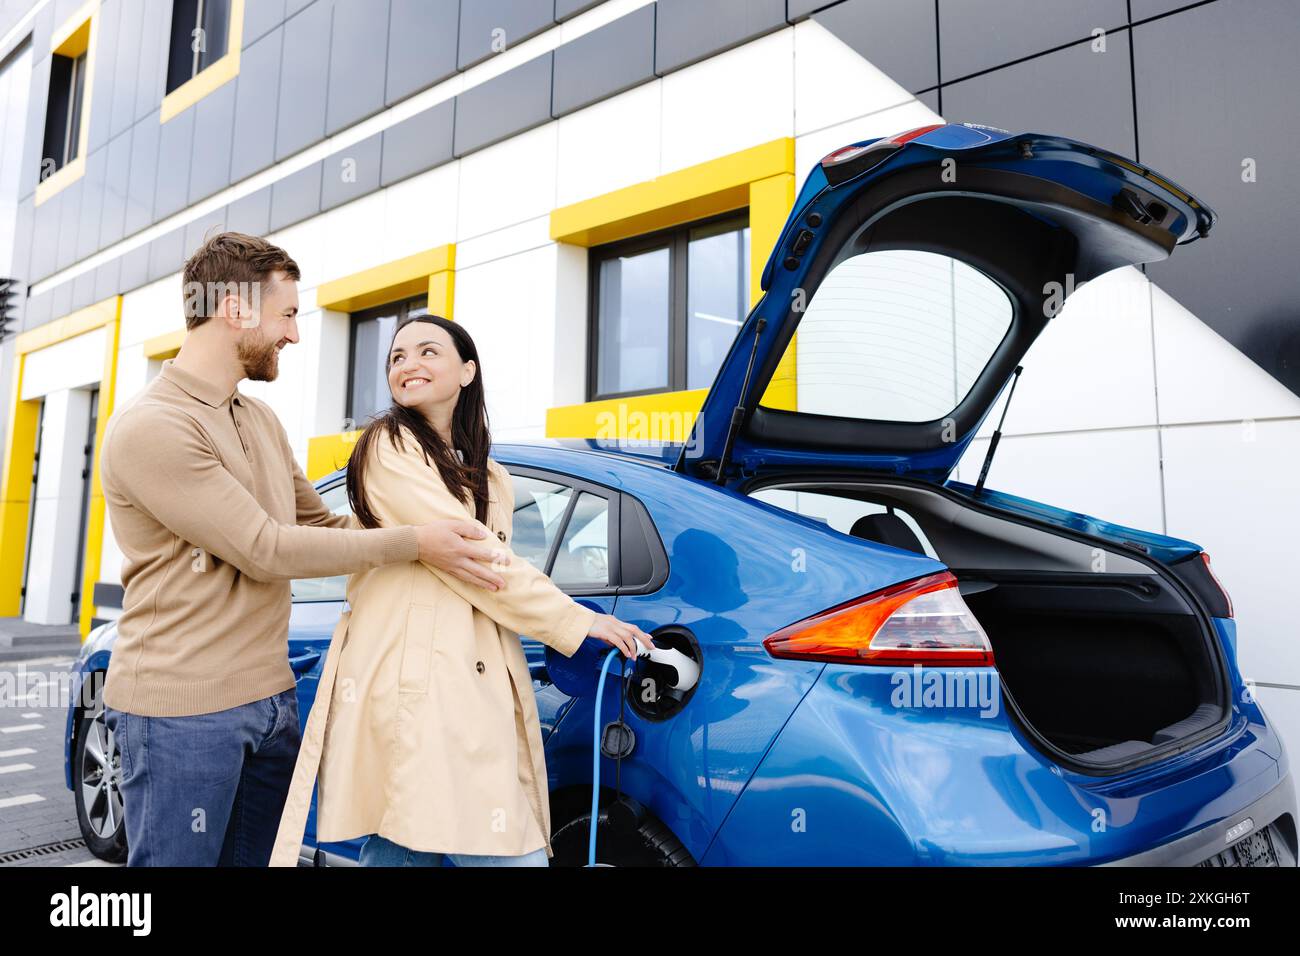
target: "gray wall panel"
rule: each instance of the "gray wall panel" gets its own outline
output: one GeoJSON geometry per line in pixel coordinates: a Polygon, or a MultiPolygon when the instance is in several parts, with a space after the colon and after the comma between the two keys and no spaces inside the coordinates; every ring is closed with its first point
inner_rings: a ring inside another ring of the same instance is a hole
{"type": "Polygon", "coordinates": [[[229,185],[237,85],[237,81],[226,83],[197,103],[190,111],[194,113],[195,135],[188,191],[188,202],[192,205],[229,185]]]}
{"type": "Polygon", "coordinates": [[[112,53],[111,85],[105,92],[111,95],[110,137],[115,137],[131,127],[136,117],[136,91],[140,66],[139,53],[144,27],[145,4],[138,2],[125,2],[116,4],[121,8],[116,38],[117,44],[112,53]]]}
{"type": "Polygon", "coordinates": [[[184,261],[183,248],[185,228],[181,226],[148,243],[149,255],[147,281],[152,282],[179,271],[184,261]]]}
{"type": "Polygon", "coordinates": [[[131,131],[127,132],[111,140],[107,147],[108,157],[105,178],[105,189],[101,215],[98,243],[101,248],[123,239],[131,153],[131,131]]]}
{"type": "Polygon", "coordinates": [[[249,195],[230,203],[226,212],[226,226],[227,230],[258,236],[265,236],[269,231],[270,206],[271,198],[271,187],[264,187],[249,195]]]}
{"type": "Polygon", "coordinates": [[[33,199],[24,199],[16,208],[13,255],[11,266],[13,276],[29,284],[35,211],[33,199]]]}
{"type": "Polygon", "coordinates": [[[945,82],[1090,36],[1095,27],[1109,31],[1127,24],[1126,0],[939,0],[941,67],[945,82]]]}
{"type": "Polygon", "coordinates": [[[86,169],[83,181],[84,186],[80,203],[79,223],[74,256],[74,261],[79,261],[93,254],[99,247],[100,222],[106,186],[109,152],[106,147],[87,156],[86,169]]]}
{"type": "Polygon", "coordinates": [[[813,13],[834,5],[843,0],[787,0],[787,20],[791,23],[804,19],[813,13]]]}
{"type": "Polygon", "coordinates": [[[813,20],[825,28],[905,89],[912,92],[935,87],[939,81],[937,45],[935,41],[936,20],[933,4],[904,0],[849,0],[815,14],[813,20]]]}
{"type": "Polygon", "coordinates": [[[286,21],[284,28],[284,45],[280,65],[280,88],[274,158],[278,161],[320,140],[324,136],[328,70],[328,58],[325,54],[329,49],[333,4],[328,0],[318,0],[299,14],[286,21]]]}
{"type": "Polygon", "coordinates": [[[786,26],[785,0],[714,0],[708,4],[695,0],[660,0],[657,4],[656,55],[656,73],[662,75],[786,26]]]}
{"type": "Polygon", "coordinates": [[[557,22],[562,22],[599,5],[604,0],[555,0],[555,10],[554,17],[557,22]]]}
{"type": "Polygon", "coordinates": [[[37,327],[51,320],[52,316],[51,312],[52,298],[50,292],[39,296],[32,297],[27,300],[22,317],[24,330],[37,327]]]}
{"type": "Polygon", "coordinates": [[[336,0],[330,48],[326,127],[326,134],[330,135],[381,110],[384,106],[389,16],[389,0],[336,0]]]}
{"type": "Polygon", "coordinates": [[[242,39],[242,46],[247,47],[280,24],[285,18],[285,0],[246,0],[242,39]]]}
{"type": "Polygon", "coordinates": [[[24,135],[23,154],[18,191],[21,198],[33,193],[41,178],[40,164],[43,147],[45,110],[48,95],[50,59],[47,55],[35,65],[31,76],[26,130],[24,135]]]}
{"type": "Polygon", "coordinates": [[[90,306],[95,300],[95,275],[94,270],[77,275],[69,284],[71,288],[71,309],[75,310],[90,306]]]}
{"type": "Polygon", "coordinates": [[[389,51],[385,97],[386,104],[391,104],[455,74],[459,23],[459,0],[392,0],[389,28],[389,51]]]}
{"type": "Polygon", "coordinates": [[[236,80],[236,102],[230,178],[235,183],[272,164],[275,158],[276,109],[267,107],[277,99],[283,36],[283,29],[276,29],[259,41],[243,51],[239,75],[236,80]]]}
{"type": "Polygon", "coordinates": [[[126,293],[147,283],[150,254],[150,244],[147,243],[128,252],[120,258],[121,265],[119,280],[120,292],[126,293]]]}
{"type": "Polygon", "coordinates": [[[77,238],[80,230],[80,205],[85,182],[84,178],[73,183],[60,192],[60,214],[59,237],[56,254],[55,267],[56,272],[71,265],[75,259],[77,238]]]}
{"type": "Polygon", "coordinates": [[[61,205],[64,194],[60,192],[35,208],[29,284],[33,284],[54,272],[58,246],[58,239],[61,222],[61,205]]]}
{"type": "Polygon", "coordinates": [[[453,152],[458,157],[543,123],[551,118],[552,54],[547,53],[467,91],[456,98],[456,110],[453,152]]]}
{"type": "Polygon", "coordinates": [[[156,222],[180,210],[187,202],[195,124],[195,109],[189,108],[160,126],[158,164],[153,216],[156,222]]]}
{"type": "Polygon", "coordinates": [[[139,52],[139,69],[137,81],[135,115],[137,119],[157,110],[164,96],[172,6],[171,0],[136,0],[145,4],[143,27],[139,52]]]}
{"type": "Polygon", "coordinates": [[[188,260],[203,244],[210,237],[225,230],[227,207],[222,207],[186,224],[183,228],[182,256],[184,260],[188,260]]]}
{"type": "Polygon", "coordinates": [[[119,23],[119,15],[122,4],[114,2],[101,4],[98,31],[95,47],[96,74],[105,78],[102,87],[97,80],[95,84],[96,91],[103,90],[97,97],[93,95],[89,110],[88,153],[92,153],[104,145],[110,137],[112,101],[110,80],[113,74],[118,45],[117,34],[119,23]]]}
{"type": "Polygon", "coordinates": [[[461,6],[458,57],[458,68],[464,69],[518,44],[554,24],[554,0],[463,0],[461,6]]]}
{"type": "Polygon", "coordinates": [[[456,105],[454,100],[448,100],[401,122],[383,132],[381,185],[385,186],[451,160],[452,156],[453,132],[456,105]]]}
{"type": "Polygon", "coordinates": [[[273,232],[314,215],[320,211],[322,163],[317,162],[274,183],[271,188],[271,203],[269,231],[273,232]]]}
{"type": "Polygon", "coordinates": [[[1086,42],[955,84],[943,86],[942,94],[944,118],[949,122],[973,122],[1018,131],[1056,133],[1102,147],[1131,158],[1135,153],[1128,35],[1126,31],[1109,35],[1106,53],[1093,52],[1090,43],[1086,42]]]}
{"type": "Polygon", "coordinates": [[[153,223],[153,203],[157,173],[158,148],[160,136],[160,125],[156,117],[150,116],[137,123],[131,130],[131,154],[124,225],[124,234],[129,235],[153,223]]]}
{"type": "Polygon", "coordinates": [[[63,283],[50,290],[51,318],[55,319],[65,316],[72,310],[71,297],[72,283],[63,283]]]}
{"type": "Polygon", "coordinates": [[[328,210],[379,189],[381,169],[382,134],[376,134],[325,159],[322,164],[321,210],[328,210]]]}
{"type": "Polygon", "coordinates": [[[1300,148],[1300,126],[1282,119],[1294,115],[1296,90],[1300,89],[1300,19],[1291,0],[1220,0],[1134,28],[1141,161],[1183,186],[1215,210],[1220,219],[1207,237],[1178,250],[1167,262],[1149,265],[1148,273],[1157,284],[1282,383],[1300,395],[1300,272],[1295,265],[1297,193],[1292,170],[1300,148]],[[1243,163],[1254,160],[1254,182],[1243,163]]]}
{"type": "Polygon", "coordinates": [[[99,302],[119,293],[119,285],[121,269],[121,259],[120,256],[94,269],[94,301],[99,302]]]}
{"type": "Polygon", "coordinates": [[[1193,5],[1200,0],[1130,0],[1131,21],[1135,22],[1147,18],[1164,14],[1193,5]]]}
{"type": "Polygon", "coordinates": [[[554,70],[553,115],[560,116],[628,89],[654,77],[655,13],[653,5],[648,5],[558,48],[554,53],[554,70]]]}

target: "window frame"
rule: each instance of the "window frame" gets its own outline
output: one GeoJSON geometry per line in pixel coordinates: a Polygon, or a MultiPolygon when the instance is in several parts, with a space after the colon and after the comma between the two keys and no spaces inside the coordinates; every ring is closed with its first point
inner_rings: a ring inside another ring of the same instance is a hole
{"type": "Polygon", "coordinates": [[[190,72],[186,78],[172,85],[172,70],[175,51],[174,44],[177,38],[175,34],[176,27],[175,18],[177,7],[173,6],[172,21],[169,25],[166,71],[164,82],[164,96],[169,95],[184,86],[212,67],[231,52],[230,48],[232,28],[235,19],[234,0],[195,0],[195,18],[193,27],[184,34],[190,61],[190,72]],[[193,38],[194,30],[202,30],[208,6],[215,3],[222,3],[225,7],[225,49],[217,56],[211,50],[201,52],[193,50],[193,38]],[[205,55],[209,58],[206,65],[201,65],[205,55]]]}
{"type": "Polygon", "coordinates": [[[381,317],[386,313],[390,314],[397,309],[397,325],[409,315],[415,303],[424,298],[423,309],[428,310],[428,300],[427,295],[418,294],[349,313],[349,333],[348,368],[346,389],[345,420],[352,423],[354,427],[364,427],[358,423],[353,406],[353,396],[356,367],[356,347],[357,327],[359,322],[381,317]]]}
{"type": "Polygon", "coordinates": [[[693,229],[735,221],[740,229],[751,228],[748,206],[653,232],[592,247],[588,251],[588,340],[585,393],[587,402],[687,391],[689,363],[687,350],[689,333],[688,299],[689,283],[688,269],[690,233],[693,229]],[[599,392],[600,332],[600,289],[602,265],[609,260],[665,248],[669,250],[669,276],[668,381],[666,386],[620,392],[599,392]]]}

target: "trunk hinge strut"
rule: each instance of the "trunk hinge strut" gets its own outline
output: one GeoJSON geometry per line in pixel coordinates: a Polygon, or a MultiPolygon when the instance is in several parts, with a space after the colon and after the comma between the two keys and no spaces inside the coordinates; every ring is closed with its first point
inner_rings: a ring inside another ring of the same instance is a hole
{"type": "Polygon", "coordinates": [[[1000,417],[998,426],[991,439],[974,491],[974,496],[978,497],[982,492],[990,466],[999,444],[1002,433],[1002,428],[1015,391],[1018,380],[1023,370],[1023,366],[1017,365],[1011,376],[1010,389],[1000,417]]]}

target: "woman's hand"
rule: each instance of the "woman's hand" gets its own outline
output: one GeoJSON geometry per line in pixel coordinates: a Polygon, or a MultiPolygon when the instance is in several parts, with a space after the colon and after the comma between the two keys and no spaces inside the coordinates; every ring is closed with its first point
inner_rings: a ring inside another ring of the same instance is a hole
{"type": "Polygon", "coordinates": [[[623,651],[626,658],[637,657],[638,649],[636,645],[638,641],[648,649],[654,646],[649,635],[634,625],[619,620],[611,615],[598,613],[587,636],[601,640],[623,651]]]}

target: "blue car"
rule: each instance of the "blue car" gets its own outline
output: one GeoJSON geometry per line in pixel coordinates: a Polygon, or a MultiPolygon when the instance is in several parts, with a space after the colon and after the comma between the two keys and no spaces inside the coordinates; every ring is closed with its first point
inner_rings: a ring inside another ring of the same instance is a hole
{"type": "MultiPolygon", "coordinates": [[[[952,472],[992,408],[1011,392],[1024,354],[1075,288],[1117,267],[1157,260],[1210,232],[1215,214],[1175,184],[1138,164],[1070,139],[962,124],[935,126],[837,149],[810,173],[761,279],[765,294],[740,328],[698,415],[674,435],[493,447],[515,479],[514,549],[585,605],[635,623],[699,665],[698,680],[687,688],[680,669],[645,657],[601,671],[607,649],[589,640],[569,659],[524,636],[545,735],[556,864],[586,863],[592,822],[593,734],[601,730],[597,860],[615,865],[1296,865],[1296,801],[1285,750],[1238,669],[1233,609],[1200,546],[985,489],[997,431],[976,485],[953,481],[952,472]]],[[[113,744],[93,692],[68,712],[67,777],[90,849],[120,860],[124,851],[113,744]]],[[[343,577],[296,582],[288,645],[304,723],[345,593],[343,577]]],[[[111,623],[92,633],[76,666],[85,682],[107,667],[115,632],[111,623]]],[[[354,862],[361,841],[317,847],[309,820],[304,862],[354,862]]],[[[342,471],[317,486],[335,511],[347,508],[342,471]]]]}

